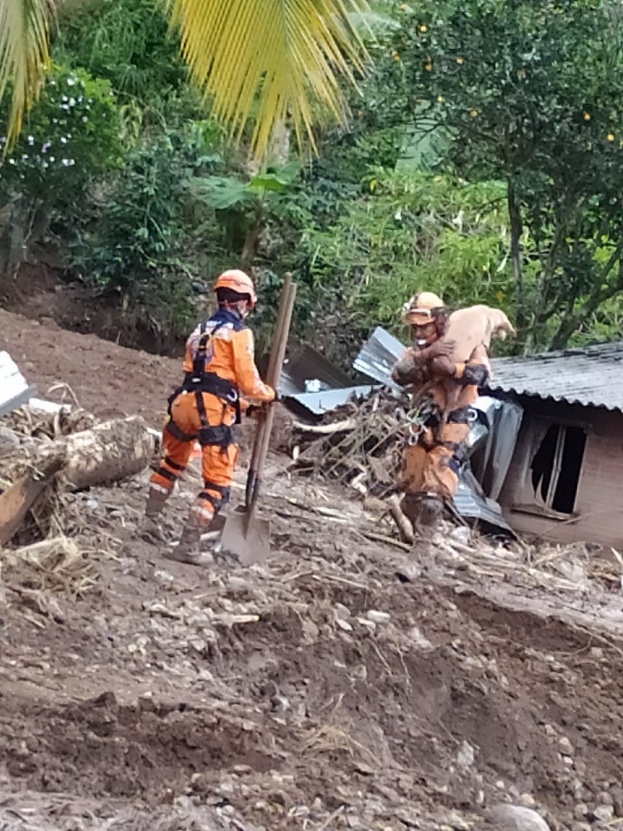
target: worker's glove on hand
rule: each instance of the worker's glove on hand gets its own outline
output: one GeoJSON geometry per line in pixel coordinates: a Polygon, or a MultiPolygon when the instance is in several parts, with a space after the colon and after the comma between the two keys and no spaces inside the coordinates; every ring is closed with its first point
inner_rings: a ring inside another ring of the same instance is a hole
{"type": "Polygon", "coordinates": [[[454,346],[454,342],[446,342],[440,339],[436,341],[429,346],[424,348],[421,352],[421,356],[428,361],[431,361],[435,359],[448,357],[452,353],[454,346]]]}
{"type": "Polygon", "coordinates": [[[430,367],[431,371],[434,376],[454,376],[456,372],[456,363],[446,356],[441,356],[433,359],[430,363],[430,367]]]}

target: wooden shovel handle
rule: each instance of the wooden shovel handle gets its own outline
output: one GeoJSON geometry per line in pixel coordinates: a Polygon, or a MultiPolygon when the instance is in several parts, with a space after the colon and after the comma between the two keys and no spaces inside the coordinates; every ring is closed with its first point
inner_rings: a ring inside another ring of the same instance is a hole
{"type": "MultiPolygon", "coordinates": [[[[284,361],[296,293],[296,287],[292,282],[292,275],[288,272],[284,277],[284,285],[282,291],[279,310],[273,337],[273,341],[266,382],[277,391],[284,361]]],[[[261,414],[257,427],[251,463],[247,478],[245,498],[247,513],[251,513],[258,496],[262,470],[267,456],[274,419],[274,409],[271,405],[261,414]]]]}

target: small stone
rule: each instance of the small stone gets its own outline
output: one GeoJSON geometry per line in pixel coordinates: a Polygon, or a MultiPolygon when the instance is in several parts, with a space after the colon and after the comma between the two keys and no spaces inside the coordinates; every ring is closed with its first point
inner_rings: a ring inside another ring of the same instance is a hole
{"type": "Polygon", "coordinates": [[[511,805],[501,804],[493,807],[486,812],[486,816],[494,823],[495,831],[550,831],[549,826],[536,811],[527,808],[511,805]]]}
{"type": "Polygon", "coordinates": [[[461,768],[468,769],[473,765],[475,758],[475,754],[474,749],[467,741],[463,741],[457,755],[457,762],[461,768]]]}
{"type": "Polygon", "coordinates": [[[560,753],[564,756],[568,757],[572,757],[575,753],[575,749],[567,737],[562,737],[559,741],[558,745],[560,753]]]}
{"type": "Polygon", "coordinates": [[[533,809],[536,807],[536,801],[533,795],[529,793],[522,793],[519,798],[519,802],[522,807],[533,809]]]}
{"type": "Polygon", "coordinates": [[[367,618],[372,621],[376,623],[386,623],[390,621],[391,617],[389,613],[383,611],[373,610],[369,610],[366,614],[367,618]]]}
{"type": "Polygon", "coordinates": [[[498,780],[494,783],[497,790],[505,790],[505,784],[503,780],[498,780]]]}
{"type": "Polygon", "coordinates": [[[592,813],[596,819],[602,822],[608,822],[614,818],[614,809],[612,805],[600,805],[594,809],[592,813]]]}
{"type": "Polygon", "coordinates": [[[577,803],[574,809],[574,817],[578,820],[585,820],[588,813],[588,806],[584,803],[577,803]]]}
{"type": "Polygon", "coordinates": [[[613,799],[613,803],[615,814],[619,818],[623,817],[623,788],[616,786],[611,789],[611,794],[613,799]]]}
{"type": "Polygon", "coordinates": [[[607,791],[602,791],[596,796],[600,804],[612,806],[614,804],[612,795],[607,791]]]}

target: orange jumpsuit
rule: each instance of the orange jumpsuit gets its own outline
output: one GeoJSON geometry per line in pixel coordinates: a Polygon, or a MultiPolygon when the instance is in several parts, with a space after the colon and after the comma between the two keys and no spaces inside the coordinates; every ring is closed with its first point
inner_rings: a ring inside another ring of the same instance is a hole
{"type": "Polygon", "coordinates": [[[426,420],[416,443],[406,447],[403,457],[402,476],[402,487],[406,494],[433,494],[445,500],[453,499],[458,483],[458,471],[461,465],[465,442],[470,431],[469,410],[478,397],[478,387],[485,383],[490,375],[490,365],[485,347],[481,346],[476,348],[468,362],[456,364],[455,374],[435,377],[427,361],[422,359],[417,348],[408,349],[395,365],[392,371],[392,379],[402,386],[412,385],[415,395],[428,383],[434,382],[428,393],[435,410],[426,420]],[[441,414],[447,411],[449,403],[453,407],[447,414],[446,424],[441,425],[441,414]]]}
{"type": "Polygon", "coordinates": [[[239,422],[241,409],[246,409],[250,399],[256,403],[271,402],[275,397],[274,390],[262,382],[255,364],[253,334],[235,312],[221,308],[212,318],[196,328],[187,341],[183,367],[186,374],[184,385],[175,391],[169,400],[169,416],[163,432],[163,457],[158,470],[151,476],[151,487],[167,497],[189,462],[195,441],[199,441],[202,451],[202,471],[204,486],[191,509],[191,516],[199,526],[207,526],[228,500],[239,449],[232,426],[239,422]]]}

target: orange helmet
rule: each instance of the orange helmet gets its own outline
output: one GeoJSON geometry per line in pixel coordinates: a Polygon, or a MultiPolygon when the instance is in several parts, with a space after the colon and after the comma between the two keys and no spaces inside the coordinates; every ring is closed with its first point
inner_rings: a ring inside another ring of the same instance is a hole
{"type": "Polygon", "coordinates": [[[253,281],[246,273],[241,270],[235,269],[224,271],[218,278],[214,287],[214,291],[220,288],[228,288],[241,294],[249,295],[251,309],[255,306],[257,298],[253,281]]]}
{"type": "Polygon", "coordinates": [[[437,295],[431,292],[424,291],[416,294],[403,306],[403,321],[409,325],[424,325],[433,321],[437,315],[445,309],[445,305],[442,299],[437,295]]]}

